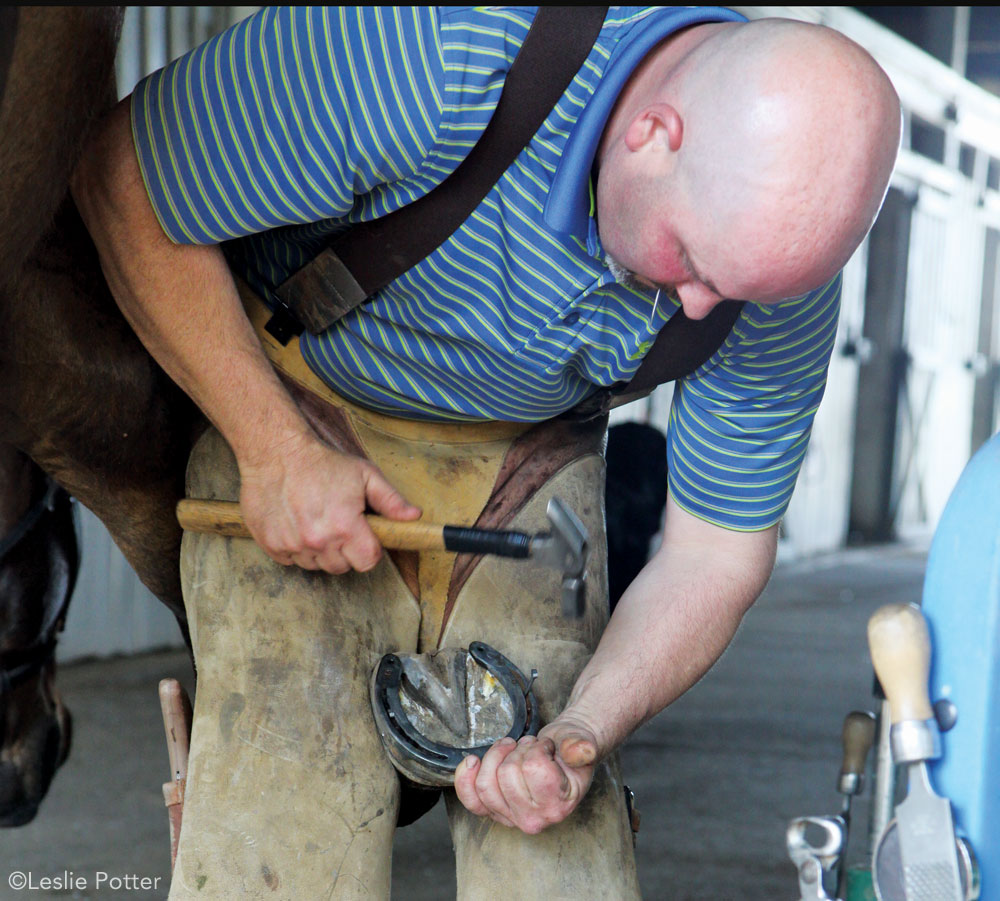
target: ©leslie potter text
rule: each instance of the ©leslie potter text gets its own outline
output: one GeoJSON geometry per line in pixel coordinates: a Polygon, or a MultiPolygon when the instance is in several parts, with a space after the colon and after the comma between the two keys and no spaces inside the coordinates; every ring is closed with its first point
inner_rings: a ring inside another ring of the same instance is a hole
{"type": "Polygon", "coordinates": [[[9,874],[8,884],[14,891],[79,891],[92,888],[116,892],[154,891],[160,888],[162,876],[151,877],[134,874],[112,874],[102,871],[97,871],[92,875],[84,875],[64,870],[61,874],[39,875],[29,871],[15,871],[9,874]]]}

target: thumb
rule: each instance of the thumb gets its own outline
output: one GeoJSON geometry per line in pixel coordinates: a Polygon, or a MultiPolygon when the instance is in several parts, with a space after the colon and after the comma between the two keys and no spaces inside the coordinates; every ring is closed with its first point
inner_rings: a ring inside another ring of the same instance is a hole
{"type": "Polygon", "coordinates": [[[597,747],[592,738],[578,734],[574,734],[561,739],[559,746],[559,755],[570,768],[583,768],[591,765],[597,760],[597,747]]]}
{"type": "Polygon", "coordinates": [[[373,469],[368,472],[365,484],[365,494],[368,505],[375,511],[390,518],[403,519],[413,519],[419,517],[421,512],[419,508],[409,503],[385,478],[381,473],[373,469]]]}

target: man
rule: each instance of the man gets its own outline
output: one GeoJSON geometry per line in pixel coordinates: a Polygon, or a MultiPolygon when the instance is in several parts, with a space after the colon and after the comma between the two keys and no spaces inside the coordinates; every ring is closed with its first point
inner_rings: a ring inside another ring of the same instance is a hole
{"type": "MultiPolygon", "coordinates": [[[[868,231],[884,196],[899,140],[900,107],[887,77],[861,48],[829,29],[776,20],[749,23],[726,9],[612,10],[587,63],[539,132],[473,217],[434,254],[321,337],[304,336],[300,348],[312,371],[350,402],[399,417],[435,421],[546,421],[571,407],[597,387],[628,379],[664,323],[678,309],[699,320],[725,297],[748,300],[733,333],[714,359],[679,386],[669,440],[670,490],[662,547],[624,595],[562,711],[534,738],[499,742],[481,761],[470,756],[456,771],[455,792],[470,812],[532,834],[566,820],[586,796],[596,769],[635,729],[690,687],[721,654],[772,572],[777,532],[807,441],[835,334],[840,270],[868,231]]],[[[402,521],[421,515],[370,462],[334,449],[318,438],[273,370],[244,314],[229,263],[263,296],[316,252],[331,229],[384,214],[423,194],[452,171],[487,122],[531,15],[512,9],[306,11],[292,8],[264,12],[143,83],[113,115],[76,174],[74,190],[116,298],[152,354],[200,406],[236,455],[244,514],[258,543],[276,563],[332,573],[375,572],[381,548],[361,515],[367,508],[402,521]]]]}

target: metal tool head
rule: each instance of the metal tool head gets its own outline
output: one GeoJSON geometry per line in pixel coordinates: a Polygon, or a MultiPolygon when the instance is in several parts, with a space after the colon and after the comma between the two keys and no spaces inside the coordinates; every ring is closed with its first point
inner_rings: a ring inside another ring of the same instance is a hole
{"type": "MultiPolygon", "coordinates": [[[[906,891],[897,820],[891,820],[879,839],[873,861],[873,887],[878,901],[909,901],[906,891]]],[[[964,837],[958,837],[956,841],[963,901],[976,901],[980,898],[981,886],[978,862],[971,846],[964,837]]]]}
{"type": "Polygon", "coordinates": [[[962,901],[960,863],[956,854],[956,833],[950,802],[933,791],[925,763],[909,764],[908,792],[903,801],[895,807],[906,898],[910,901],[962,901]]]}
{"type": "Polygon", "coordinates": [[[531,557],[538,562],[560,570],[563,574],[562,593],[562,609],[564,615],[576,618],[582,617],[585,607],[585,586],[586,568],[589,556],[589,536],[586,528],[569,506],[559,498],[553,497],[548,501],[547,514],[551,527],[551,532],[535,537],[531,544],[531,557]]]}
{"type": "Polygon", "coordinates": [[[799,874],[800,901],[829,901],[830,896],[826,892],[823,885],[823,872],[831,869],[837,862],[844,850],[846,842],[846,828],[843,820],[839,817],[822,816],[818,817],[799,817],[790,822],[786,835],[786,842],[789,855],[799,874]]]}

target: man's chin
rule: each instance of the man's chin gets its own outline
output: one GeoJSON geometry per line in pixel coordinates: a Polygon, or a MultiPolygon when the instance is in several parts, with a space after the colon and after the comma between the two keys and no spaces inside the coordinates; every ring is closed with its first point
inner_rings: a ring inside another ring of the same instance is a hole
{"type": "Polygon", "coordinates": [[[641,289],[642,286],[635,273],[625,267],[609,254],[606,254],[604,261],[616,282],[617,283],[626,287],[634,289],[641,289]]]}

